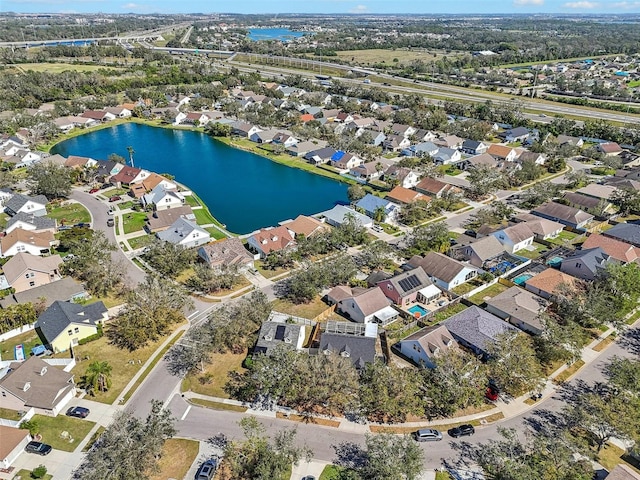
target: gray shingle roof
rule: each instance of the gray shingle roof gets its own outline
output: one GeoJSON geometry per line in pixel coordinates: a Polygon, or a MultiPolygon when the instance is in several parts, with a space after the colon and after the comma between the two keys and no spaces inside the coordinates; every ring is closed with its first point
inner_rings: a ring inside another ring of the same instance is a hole
{"type": "Polygon", "coordinates": [[[423,268],[415,268],[420,266],[410,262],[416,258],[421,258],[417,256],[408,261],[408,265],[414,268],[408,271],[393,277],[388,280],[394,287],[397,292],[403,297],[412,293],[413,293],[433,284],[432,282],[423,268]]]}
{"type": "Polygon", "coordinates": [[[36,328],[40,330],[48,342],[53,341],[61,333],[67,329],[70,324],[96,325],[97,321],[102,320],[103,314],[108,311],[102,301],[90,304],[85,306],[64,301],[56,301],[40,315],[35,325],[36,328]]]}
{"type": "Polygon", "coordinates": [[[37,303],[39,299],[44,298],[46,307],[50,306],[54,301],[59,300],[67,301],[73,298],[86,295],[86,292],[82,284],[70,277],[66,277],[60,280],[24,291],[9,295],[0,301],[0,306],[3,308],[20,303],[37,303]]]}
{"type": "Polygon", "coordinates": [[[473,346],[485,354],[489,345],[497,339],[499,335],[512,331],[517,332],[517,328],[511,325],[492,314],[476,306],[473,306],[447,319],[444,324],[447,328],[456,338],[473,346]]]}
{"type": "Polygon", "coordinates": [[[48,202],[46,196],[42,195],[33,196],[33,197],[21,194],[15,194],[4,204],[8,214],[14,214],[18,212],[28,201],[33,201],[41,204],[44,206],[46,206],[48,202]]]}
{"type": "Polygon", "coordinates": [[[286,347],[295,349],[300,333],[300,331],[303,326],[295,323],[285,323],[273,321],[267,321],[262,324],[254,350],[254,353],[260,353],[268,355],[278,346],[283,345],[286,347]]]}
{"type": "Polygon", "coordinates": [[[617,225],[606,231],[602,234],[612,238],[615,238],[625,242],[636,246],[640,246],[640,225],[637,224],[621,223],[617,225]]]}
{"type": "Polygon", "coordinates": [[[596,274],[600,269],[605,268],[610,261],[610,256],[600,247],[593,248],[576,251],[570,256],[565,258],[562,262],[562,264],[567,263],[572,263],[580,260],[592,273],[596,274]]]}
{"type": "Polygon", "coordinates": [[[376,338],[344,334],[330,333],[324,332],[321,337],[320,342],[319,354],[327,354],[324,352],[329,352],[349,359],[357,369],[364,368],[367,363],[372,363],[375,359],[375,352],[376,338]]]}
{"type": "Polygon", "coordinates": [[[435,252],[429,252],[424,258],[417,255],[413,257],[409,260],[408,264],[414,267],[420,266],[428,276],[435,278],[447,283],[451,282],[466,266],[458,261],[443,254],[435,252]]]}
{"type": "Polygon", "coordinates": [[[196,230],[200,232],[204,236],[210,236],[209,232],[200,227],[194,222],[188,220],[180,216],[169,228],[156,234],[159,239],[175,244],[179,244],[182,240],[192,232],[196,230]]]}
{"type": "Polygon", "coordinates": [[[10,227],[14,224],[20,221],[34,226],[36,230],[44,230],[53,228],[56,229],[56,220],[43,216],[36,216],[23,212],[19,212],[8,220],[6,228],[10,227]]]}

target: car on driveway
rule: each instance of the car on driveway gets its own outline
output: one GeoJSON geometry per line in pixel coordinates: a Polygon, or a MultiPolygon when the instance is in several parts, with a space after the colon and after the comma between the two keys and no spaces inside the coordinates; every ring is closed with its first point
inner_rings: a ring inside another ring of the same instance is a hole
{"type": "Polygon", "coordinates": [[[73,406],[75,407],[71,407],[67,410],[66,415],[69,416],[80,418],[85,418],[89,415],[90,411],[88,408],[77,406],[73,406]]]}
{"type": "Polygon", "coordinates": [[[93,188],[88,191],[90,192],[88,193],[93,194],[99,191],[101,189],[97,188],[93,188]]]}
{"type": "Polygon", "coordinates": [[[117,196],[113,196],[109,198],[109,202],[115,202],[121,200],[121,197],[116,195],[117,196]]]}
{"type": "Polygon", "coordinates": [[[472,425],[468,424],[464,424],[450,429],[449,428],[448,433],[451,437],[456,438],[463,436],[469,436],[474,435],[475,429],[472,425]]]}
{"type": "Polygon", "coordinates": [[[211,480],[214,476],[217,469],[217,464],[216,460],[212,459],[205,461],[198,471],[196,478],[196,480],[211,480]]]}
{"type": "Polygon", "coordinates": [[[420,442],[441,441],[443,437],[441,433],[437,430],[433,429],[421,429],[414,432],[413,436],[416,441],[420,442]]]}
{"type": "Polygon", "coordinates": [[[25,451],[43,456],[47,455],[52,452],[52,448],[50,445],[40,442],[34,441],[30,441],[25,447],[25,451]]]}

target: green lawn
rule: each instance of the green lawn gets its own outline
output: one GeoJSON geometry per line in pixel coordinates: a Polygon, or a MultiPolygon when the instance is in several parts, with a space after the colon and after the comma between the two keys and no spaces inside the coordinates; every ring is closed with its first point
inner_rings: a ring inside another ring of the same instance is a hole
{"type": "Polygon", "coordinates": [[[193,212],[196,218],[196,222],[200,225],[212,224],[217,223],[213,217],[206,208],[201,208],[199,209],[194,209],[193,212]]]}
{"type": "Polygon", "coordinates": [[[283,299],[278,299],[272,302],[272,306],[274,311],[280,312],[291,315],[309,319],[312,319],[327,310],[329,306],[321,300],[320,296],[318,294],[310,303],[295,304],[283,299]]]}
{"type": "Polygon", "coordinates": [[[562,245],[574,243],[574,240],[582,235],[572,232],[563,230],[558,236],[548,240],[555,244],[562,245]]]}
{"type": "Polygon", "coordinates": [[[142,248],[151,244],[156,236],[152,234],[150,235],[146,234],[148,235],[144,235],[127,240],[132,249],[142,248]]]}
{"type": "Polygon", "coordinates": [[[20,420],[22,417],[18,411],[4,408],[0,408],[0,418],[4,419],[13,420],[20,420]]]}
{"type": "Polygon", "coordinates": [[[5,228],[8,221],[9,217],[6,213],[0,213],[0,229],[4,229],[5,228]]]}
{"type": "Polygon", "coordinates": [[[111,189],[110,189],[100,193],[103,196],[107,198],[114,196],[118,196],[125,195],[130,191],[128,189],[120,188],[113,188],[111,189]]]}
{"type": "Polygon", "coordinates": [[[142,230],[146,224],[146,220],[147,214],[143,212],[134,212],[123,215],[123,228],[124,234],[126,234],[142,230]]]}
{"type": "Polygon", "coordinates": [[[105,430],[106,428],[102,426],[100,426],[93,434],[89,441],[86,443],[82,450],[84,452],[86,452],[90,450],[93,445],[99,438],[105,430]]]}
{"type": "Polygon", "coordinates": [[[217,228],[215,227],[208,227],[204,229],[206,230],[210,233],[212,238],[216,240],[226,238],[228,237],[217,228]]]}
{"type": "Polygon", "coordinates": [[[19,344],[22,344],[26,355],[29,355],[31,350],[34,346],[42,344],[42,343],[35,331],[31,330],[10,339],[0,342],[0,357],[4,360],[10,360],[14,359],[14,347],[19,344]]]}
{"type": "Polygon", "coordinates": [[[344,467],[333,465],[326,465],[321,474],[318,480],[339,480],[347,469],[344,467]]]}
{"type": "Polygon", "coordinates": [[[187,195],[186,197],[185,195],[185,203],[186,203],[192,207],[199,206],[200,206],[200,204],[195,197],[196,196],[191,195],[187,195]]]}
{"type": "Polygon", "coordinates": [[[70,452],[74,451],[82,440],[86,437],[95,424],[95,422],[75,418],[61,414],[55,417],[51,417],[42,415],[34,415],[33,419],[39,424],[42,441],[49,444],[55,449],[70,452]],[[68,432],[67,438],[63,437],[63,432],[68,432]]]}
{"type": "MultiPolygon", "coordinates": [[[[25,469],[21,469],[15,474],[14,479],[18,478],[22,480],[25,480],[33,478],[31,475],[32,471],[25,469]]],[[[40,479],[42,480],[50,480],[53,478],[51,474],[44,474],[46,475],[40,479]]]]}
{"type": "Polygon", "coordinates": [[[203,372],[198,369],[194,372],[188,375],[183,379],[181,389],[183,391],[192,391],[200,394],[222,398],[229,398],[229,395],[224,391],[224,387],[228,379],[228,373],[232,371],[242,372],[247,371],[241,366],[247,354],[239,354],[227,353],[223,354],[215,353],[210,355],[210,363],[206,364],[203,372]]]}
{"type": "Polygon", "coordinates": [[[517,255],[528,258],[532,259],[536,259],[540,257],[544,253],[549,250],[549,247],[536,242],[534,242],[533,245],[535,249],[531,251],[526,248],[518,251],[517,255]]]}
{"type": "Polygon", "coordinates": [[[493,285],[470,297],[468,300],[478,305],[484,303],[485,297],[490,297],[492,298],[508,289],[508,287],[498,282],[493,285]]]}
{"type": "Polygon", "coordinates": [[[127,201],[117,204],[117,207],[121,210],[123,210],[131,208],[135,205],[140,205],[140,202],[137,200],[129,200],[131,201],[127,201]]]}
{"type": "Polygon", "coordinates": [[[149,476],[149,480],[164,480],[170,478],[181,479],[185,477],[192,464],[198,455],[199,451],[199,442],[194,440],[173,438],[167,440],[163,446],[158,464],[159,468],[158,472],[149,476]]]}
{"type": "Polygon", "coordinates": [[[452,305],[436,313],[429,322],[432,323],[439,323],[464,310],[469,307],[461,303],[457,303],[459,304],[452,305]]]}
{"type": "Polygon", "coordinates": [[[58,224],[65,224],[88,223],[92,220],[89,211],[82,205],[78,203],[73,203],[62,206],[62,203],[50,203],[47,207],[47,216],[53,219],[57,220],[58,224]]]}

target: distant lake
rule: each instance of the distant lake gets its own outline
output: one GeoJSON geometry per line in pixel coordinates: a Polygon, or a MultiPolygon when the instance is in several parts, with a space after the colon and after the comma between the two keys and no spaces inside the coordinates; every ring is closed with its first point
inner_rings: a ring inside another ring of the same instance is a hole
{"type": "Polygon", "coordinates": [[[294,38],[298,38],[303,36],[305,32],[292,31],[285,28],[255,28],[249,30],[248,38],[253,41],[268,40],[288,41],[294,38]]]}
{"type": "Polygon", "coordinates": [[[347,203],[347,185],[328,178],[279,164],[252,153],[230,147],[202,133],[189,131],[159,128],[133,123],[126,123],[120,125],[78,136],[60,143],[51,150],[53,154],[86,156],[96,159],[106,159],[112,152],[128,159],[127,146],[132,146],[135,151],[134,158],[135,166],[159,173],[168,173],[175,176],[176,180],[193,190],[208,206],[212,214],[232,232],[242,234],[266,227],[301,214],[310,215],[332,208],[336,203],[347,203]]]}

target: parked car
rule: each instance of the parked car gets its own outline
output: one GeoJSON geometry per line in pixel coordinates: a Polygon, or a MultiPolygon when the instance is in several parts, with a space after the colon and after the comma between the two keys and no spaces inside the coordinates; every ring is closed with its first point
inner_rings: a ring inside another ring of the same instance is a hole
{"type": "Polygon", "coordinates": [[[213,458],[209,460],[205,461],[198,471],[196,478],[198,480],[211,480],[214,476],[217,469],[217,462],[213,458]]]}
{"type": "Polygon", "coordinates": [[[115,223],[113,218],[109,218],[108,220],[107,218],[107,227],[114,227],[115,223]]]}
{"type": "Polygon", "coordinates": [[[101,189],[97,188],[93,188],[88,191],[90,192],[88,193],[93,194],[99,191],[101,189]]]}
{"type": "Polygon", "coordinates": [[[373,225],[372,230],[374,230],[376,232],[380,233],[384,232],[384,228],[379,225],[373,225]]]}
{"type": "Polygon", "coordinates": [[[413,433],[414,439],[419,442],[440,441],[443,439],[442,434],[438,430],[432,429],[420,429],[413,433]]]}
{"type": "Polygon", "coordinates": [[[73,407],[71,407],[67,410],[66,415],[69,416],[80,418],[85,418],[89,415],[90,411],[88,408],[77,406],[73,407]]]}
{"type": "Polygon", "coordinates": [[[499,392],[497,388],[493,386],[489,386],[485,392],[485,396],[488,400],[493,401],[497,401],[499,396],[499,392]]]}
{"type": "Polygon", "coordinates": [[[110,183],[106,183],[102,184],[100,188],[102,189],[106,189],[114,186],[114,184],[110,183]]]}
{"type": "Polygon", "coordinates": [[[109,202],[115,202],[121,200],[121,197],[116,195],[117,196],[113,196],[109,198],[109,202]]]}
{"type": "Polygon", "coordinates": [[[450,429],[449,428],[448,433],[451,437],[456,438],[463,436],[470,436],[475,433],[475,429],[472,425],[468,424],[464,424],[450,429]]]}
{"type": "Polygon", "coordinates": [[[30,441],[25,447],[25,451],[43,456],[47,455],[51,452],[52,448],[50,445],[40,442],[34,441],[30,441]]]}

